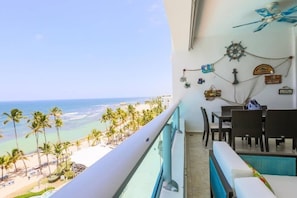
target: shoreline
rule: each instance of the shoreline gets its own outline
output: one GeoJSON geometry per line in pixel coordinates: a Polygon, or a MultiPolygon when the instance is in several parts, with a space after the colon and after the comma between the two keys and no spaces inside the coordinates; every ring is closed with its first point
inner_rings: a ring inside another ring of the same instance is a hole
{"type": "MultiPolygon", "coordinates": [[[[61,141],[67,141],[74,142],[80,139],[86,138],[87,135],[91,133],[91,130],[95,128],[102,131],[106,129],[106,126],[98,120],[99,121],[92,121],[76,128],[70,129],[66,129],[68,130],[63,129],[60,131],[61,141]]],[[[29,136],[31,137],[25,138],[23,135],[22,137],[18,137],[18,143],[20,148],[26,155],[32,153],[36,152],[36,142],[34,135],[29,136]]],[[[0,156],[5,155],[9,152],[16,148],[15,138],[4,142],[0,142],[1,146],[0,156]]],[[[57,141],[57,133],[52,127],[51,132],[47,132],[47,136],[48,142],[52,143],[57,141]]],[[[40,135],[39,140],[39,146],[41,146],[44,142],[44,138],[40,135]]]]}
{"type": "MultiPolygon", "coordinates": [[[[34,101],[24,101],[20,104],[13,101],[9,101],[5,102],[5,108],[1,111],[7,112],[16,107],[22,111],[24,116],[30,117],[32,112],[37,110],[46,113],[54,106],[58,106],[63,112],[62,116],[63,124],[60,130],[61,141],[74,141],[78,139],[86,137],[91,131],[91,130],[95,128],[102,131],[106,131],[106,125],[100,121],[102,115],[106,110],[108,108],[116,109],[117,108],[124,108],[130,104],[136,107],[138,104],[145,105],[145,102],[150,100],[150,97],[133,97],[129,98],[109,98],[87,99],[78,99],[34,101]],[[70,105],[66,104],[69,100],[70,105]]],[[[18,138],[19,148],[21,150],[26,154],[31,153],[36,151],[36,144],[34,135],[32,135],[27,138],[24,137],[32,130],[28,126],[26,120],[21,120],[16,126],[18,138]]],[[[13,126],[12,123],[0,126],[0,134],[4,136],[0,140],[0,156],[6,154],[16,148],[16,145],[13,126]]],[[[57,141],[57,133],[55,128],[53,125],[51,128],[47,128],[46,131],[48,141],[53,143],[57,141]]],[[[40,134],[39,143],[41,146],[44,140],[40,134]]],[[[2,122],[6,119],[4,116],[0,116],[0,122],[2,122]]]]}
{"type": "MultiPolygon", "coordinates": [[[[49,175],[49,170],[54,171],[56,168],[56,163],[53,163],[56,159],[54,155],[49,155],[50,162],[49,169],[47,165],[43,167],[43,174],[38,173],[38,169],[35,168],[39,166],[37,151],[32,151],[34,152],[24,154],[29,159],[25,161],[29,175],[29,177],[25,175],[25,170],[22,160],[17,161],[17,168],[21,170],[15,173],[14,167],[10,168],[7,172],[4,168],[4,175],[9,175],[8,179],[4,181],[0,181],[0,192],[1,196],[8,197],[13,197],[17,195],[26,193],[30,188],[28,187],[33,186],[38,187],[38,191],[42,190],[47,187],[54,186],[55,183],[44,185],[46,186],[41,186],[40,183],[42,179],[46,178],[47,175],[49,175]]],[[[87,136],[85,136],[71,140],[71,146],[69,147],[70,159],[72,159],[71,157],[80,152],[83,153],[78,156],[78,160],[85,161],[88,159],[92,159],[92,162],[89,162],[88,166],[97,161],[114,148],[122,142],[115,144],[108,144],[106,139],[101,139],[101,142],[94,146],[90,145],[89,144],[87,136]],[[75,142],[79,140],[81,144],[78,148],[75,143],[75,142]],[[97,155],[95,156],[92,148],[96,148],[97,155]],[[89,149],[89,155],[83,152],[89,149]]],[[[141,111],[145,109],[149,109],[149,105],[144,103],[139,104],[135,105],[136,110],[141,111]]],[[[41,165],[47,162],[45,155],[41,155],[41,165]]],[[[64,181],[65,183],[62,183],[56,186],[56,189],[68,182],[69,181],[64,181]]],[[[121,108],[125,109],[129,106],[124,104],[121,108]]],[[[90,130],[85,134],[90,134],[92,130],[90,130]]],[[[80,128],[75,130],[82,130],[83,127],[78,127],[80,128]]],[[[100,121],[96,121],[96,123],[100,123],[100,121]]],[[[57,135],[54,132],[53,135],[57,135]]],[[[101,124],[105,126],[105,124],[101,124]]]]}
{"type": "MultiPolygon", "coordinates": [[[[65,180],[61,182],[60,178],[58,184],[54,183],[44,185],[40,183],[44,179],[49,175],[49,169],[47,165],[42,168],[42,175],[39,171],[38,166],[38,157],[37,152],[33,152],[25,155],[28,160],[25,161],[27,167],[28,175],[25,175],[25,170],[22,160],[17,161],[16,165],[19,172],[14,172],[15,170],[13,166],[7,171],[4,170],[4,176],[9,175],[7,179],[3,181],[0,181],[0,195],[4,197],[12,197],[31,191],[40,191],[48,187],[52,186],[56,189],[69,182],[65,180]],[[30,190],[30,186],[32,189],[30,190]]],[[[89,163],[85,165],[88,167],[101,158],[110,151],[112,150],[110,145],[99,144],[94,146],[89,146],[87,138],[80,138],[81,144],[79,149],[75,144],[75,141],[71,142],[71,147],[69,148],[70,158],[72,162],[80,161],[81,162],[85,161],[89,163]],[[93,149],[96,149],[96,156],[92,153],[93,149]],[[92,154],[92,164],[89,159],[92,154]],[[74,155],[77,159],[71,159],[74,155]],[[107,152],[106,148],[109,148],[108,152],[107,152]],[[83,153],[83,155],[78,153],[83,153]]],[[[49,154],[50,164],[49,166],[52,173],[56,169],[55,156],[49,154]]],[[[41,165],[47,162],[46,156],[41,154],[41,165]]]]}

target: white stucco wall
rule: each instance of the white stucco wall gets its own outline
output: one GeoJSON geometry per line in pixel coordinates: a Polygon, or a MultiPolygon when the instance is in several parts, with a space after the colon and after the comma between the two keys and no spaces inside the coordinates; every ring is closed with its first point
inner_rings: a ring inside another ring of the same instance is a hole
{"type": "Polygon", "coordinates": [[[249,32],[245,34],[210,37],[196,38],[193,51],[175,51],[172,56],[173,72],[173,96],[174,100],[182,100],[181,116],[185,119],[186,125],[186,131],[197,132],[203,131],[203,121],[200,107],[203,106],[207,108],[209,119],[212,111],[220,111],[220,105],[228,105],[228,103],[218,98],[214,100],[210,101],[205,100],[204,91],[209,89],[212,84],[218,89],[222,90],[222,97],[233,102],[243,103],[251,89],[253,83],[257,84],[254,90],[257,93],[251,97],[255,99],[261,104],[266,105],[270,108],[296,108],[296,41],[296,34],[294,29],[289,29],[285,32],[281,32],[266,31],[255,33],[249,32]],[[220,61],[215,66],[215,72],[229,81],[233,82],[233,68],[236,68],[238,72],[237,76],[240,83],[235,86],[219,77],[213,73],[202,73],[202,71],[192,71],[186,72],[187,81],[191,83],[191,87],[186,89],[180,79],[183,73],[183,69],[200,69],[202,65],[214,63],[226,54],[226,49],[232,42],[236,43],[241,42],[242,46],[246,47],[246,51],[261,57],[274,58],[293,56],[291,67],[289,67],[289,61],[277,68],[275,74],[282,74],[282,84],[265,85],[264,80],[264,76],[259,77],[257,81],[241,82],[254,77],[253,72],[255,67],[261,64],[270,64],[273,68],[285,60],[273,60],[258,58],[247,54],[238,61],[234,60],[230,61],[227,56],[220,61]],[[278,90],[284,86],[288,86],[294,89],[294,95],[279,95],[278,90]],[[205,84],[200,84],[196,83],[199,77],[205,79],[205,84]],[[289,68],[289,72],[287,77],[284,76],[289,68]],[[236,87],[236,93],[233,91],[236,87]]]}

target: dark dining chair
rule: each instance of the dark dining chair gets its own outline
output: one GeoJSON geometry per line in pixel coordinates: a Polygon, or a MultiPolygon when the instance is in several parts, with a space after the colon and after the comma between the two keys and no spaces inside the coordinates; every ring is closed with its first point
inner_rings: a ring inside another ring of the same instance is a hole
{"type": "Polygon", "coordinates": [[[236,137],[246,137],[250,140],[252,138],[259,139],[260,141],[260,145],[261,151],[264,151],[263,141],[262,134],[263,136],[262,115],[262,110],[241,110],[235,109],[237,110],[232,110],[232,133],[231,131],[232,137],[232,146],[235,151],[235,141],[236,137]]]}
{"type": "Polygon", "coordinates": [[[244,108],[244,106],[241,106],[237,105],[239,106],[231,105],[232,106],[224,105],[226,106],[221,106],[221,109],[222,115],[230,115],[232,110],[236,109],[243,110],[244,108]]]}
{"type": "MultiPolygon", "coordinates": [[[[212,137],[212,140],[214,140],[214,133],[219,132],[219,125],[220,124],[216,123],[209,122],[208,116],[205,108],[203,107],[201,107],[201,111],[203,116],[204,124],[203,141],[206,135],[205,146],[206,148],[207,146],[209,137],[209,133],[211,133],[212,137]]],[[[222,130],[223,136],[225,139],[226,141],[226,133],[228,133],[228,136],[229,144],[231,144],[230,139],[231,141],[231,130],[230,126],[223,124],[222,125],[222,130]]]]}
{"type": "MultiPolygon", "coordinates": [[[[236,105],[238,106],[234,105],[224,105],[226,106],[221,106],[221,112],[223,116],[226,115],[231,115],[231,111],[235,109],[243,110],[244,108],[244,106],[236,105]]],[[[231,122],[229,121],[224,121],[225,124],[230,125],[231,128],[231,122]]]]}
{"type": "MultiPolygon", "coordinates": [[[[288,138],[293,140],[292,147],[293,150],[296,149],[297,127],[297,109],[284,109],[280,110],[272,109],[268,109],[266,113],[265,122],[264,133],[265,131],[265,143],[267,153],[269,150],[269,140],[270,138],[279,139],[284,139],[288,138]]],[[[276,144],[277,146],[277,141],[276,144]]]]}

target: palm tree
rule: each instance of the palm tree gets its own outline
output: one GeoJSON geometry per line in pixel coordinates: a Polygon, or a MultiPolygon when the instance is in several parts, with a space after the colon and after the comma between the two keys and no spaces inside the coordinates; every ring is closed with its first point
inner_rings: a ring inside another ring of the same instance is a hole
{"type": "Polygon", "coordinates": [[[62,112],[62,110],[57,107],[55,107],[50,110],[50,115],[53,115],[54,117],[55,126],[57,131],[58,141],[60,144],[61,140],[59,130],[59,129],[63,124],[63,122],[61,118],[62,112]]]}
{"type": "Polygon", "coordinates": [[[92,138],[92,134],[88,134],[87,138],[88,144],[90,147],[90,142],[93,137],[92,138]]]}
{"type": "Polygon", "coordinates": [[[113,125],[112,124],[109,128],[109,130],[105,133],[107,137],[108,141],[107,143],[109,143],[107,144],[111,143],[112,140],[109,138],[113,137],[116,131],[113,125]]]}
{"type": "Polygon", "coordinates": [[[47,161],[47,165],[49,170],[49,174],[51,174],[51,171],[49,161],[49,154],[50,154],[52,153],[51,149],[51,145],[48,143],[44,143],[42,147],[40,146],[39,148],[42,154],[45,155],[46,155],[47,161]]]}
{"type": "Polygon", "coordinates": [[[3,157],[4,161],[3,165],[3,169],[6,169],[6,173],[8,169],[11,168],[12,162],[11,157],[7,155],[4,155],[3,157]]]}
{"type": "Polygon", "coordinates": [[[49,122],[49,116],[45,114],[44,114],[41,112],[39,112],[39,113],[38,117],[39,115],[38,122],[40,123],[38,123],[43,130],[44,137],[45,141],[45,143],[48,143],[46,137],[45,128],[51,128],[51,126],[49,122]]]}
{"type": "Polygon", "coordinates": [[[57,169],[59,165],[59,161],[62,155],[63,151],[63,147],[62,143],[58,143],[60,142],[53,144],[52,154],[55,155],[55,156],[57,160],[57,164],[56,162],[57,169]]]}
{"type": "Polygon", "coordinates": [[[41,158],[39,150],[39,133],[42,133],[40,125],[38,125],[38,123],[34,120],[30,121],[31,123],[32,124],[28,127],[31,129],[31,133],[30,131],[25,137],[27,138],[31,135],[34,134],[36,142],[36,146],[37,150],[38,159],[40,171],[40,173],[42,173],[41,158]]]}
{"type": "Polygon", "coordinates": [[[20,149],[18,143],[18,137],[16,127],[16,123],[18,123],[22,120],[20,119],[25,119],[21,110],[15,108],[10,111],[10,113],[3,112],[5,113],[2,114],[8,118],[2,123],[5,125],[9,122],[11,121],[13,123],[14,131],[15,138],[16,142],[17,149],[20,149]]]}
{"type": "Polygon", "coordinates": [[[115,118],[115,114],[112,109],[113,108],[109,108],[109,106],[106,110],[106,112],[102,114],[101,118],[101,122],[104,122],[106,126],[106,129],[107,131],[109,126],[107,125],[108,121],[112,121],[113,118],[115,118]]]}
{"type": "Polygon", "coordinates": [[[5,156],[3,155],[4,156],[0,156],[0,161],[1,175],[1,181],[5,180],[4,179],[4,174],[3,176],[4,172],[3,174],[4,170],[5,162],[5,156]]]}
{"type": "Polygon", "coordinates": [[[94,140],[92,144],[92,146],[97,145],[100,141],[102,134],[103,133],[99,130],[95,129],[93,129],[91,133],[93,138],[94,138],[94,140]]]}
{"type": "MultiPolygon", "coordinates": [[[[43,113],[39,111],[35,111],[33,114],[33,121],[36,122],[36,123],[39,127],[43,129],[44,141],[44,143],[47,143],[46,133],[45,132],[45,128],[49,128],[52,126],[49,123],[48,115],[44,114],[43,113]]],[[[26,122],[30,122],[30,120],[29,120],[26,122]]]]}
{"type": "MultiPolygon", "coordinates": [[[[18,160],[23,160],[27,159],[24,155],[23,151],[21,150],[19,150],[15,148],[16,149],[13,149],[11,153],[7,152],[8,155],[11,161],[14,165],[15,169],[15,172],[17,172],[17,168],[16,163],[18,160]]],[[[25,164],[25,168],[27,171],[27,168],[25,164]]]]}
{"type": "MultiPolygon", "coordinates": [[[[9,122],[11,121],[13,124],[15,138],[16,142],[16,146],[19,152],[20,151],[21,151],[19,147],[18,141],[18,137],[16,127],[16,123],[18,123],[23,119],[27,119],[25,118],[27,117],[23,116],[23,112],[20,110],[16,108],[12,109],[9,114],[5,112],[2,114],[8,118],[2,123],[5,125],[9,122]]],[[[26,165],[24,160],[22,160],[25,168],[26,168],[26,176],[27,174],[27,170],[26,165]]]]}
{"type": "Polygon", "coordinates": [[[75,141],[75,145],[77,149],[77,151],[78,151],[81,145],[81,140],[77,140],[75,141]]]}
{"type": "Polygon", "coordinates": [[[66,170],[68,168],[67,164],[68,160],[68,156],[69,156],[68,150],[71,145],[72,144],[68,141],[62,143],[62,147],[65,152],[66,162],[66,170]]]}

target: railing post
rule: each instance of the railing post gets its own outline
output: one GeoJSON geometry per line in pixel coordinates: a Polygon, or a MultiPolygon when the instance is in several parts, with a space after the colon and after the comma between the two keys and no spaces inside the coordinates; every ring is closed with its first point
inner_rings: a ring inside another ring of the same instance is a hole
{"type": "Polygon", "coordinates": [[[175,112],[175,114],[177,114],[176,118],[177,128],[176,127],[177,132],[182,133],[182,131],[180,129],[180,107],[178,106],[175,112]]]}
{"type": "Polygon", "coordinates": [[[163,170],[164,188],[171,191],[178,191],[178,184],[173,180],[172,179],[172,172],[171,153],[171,139],[172,123],[170,124],[167,123],[165,126],[163,133],[163,170]]]}

